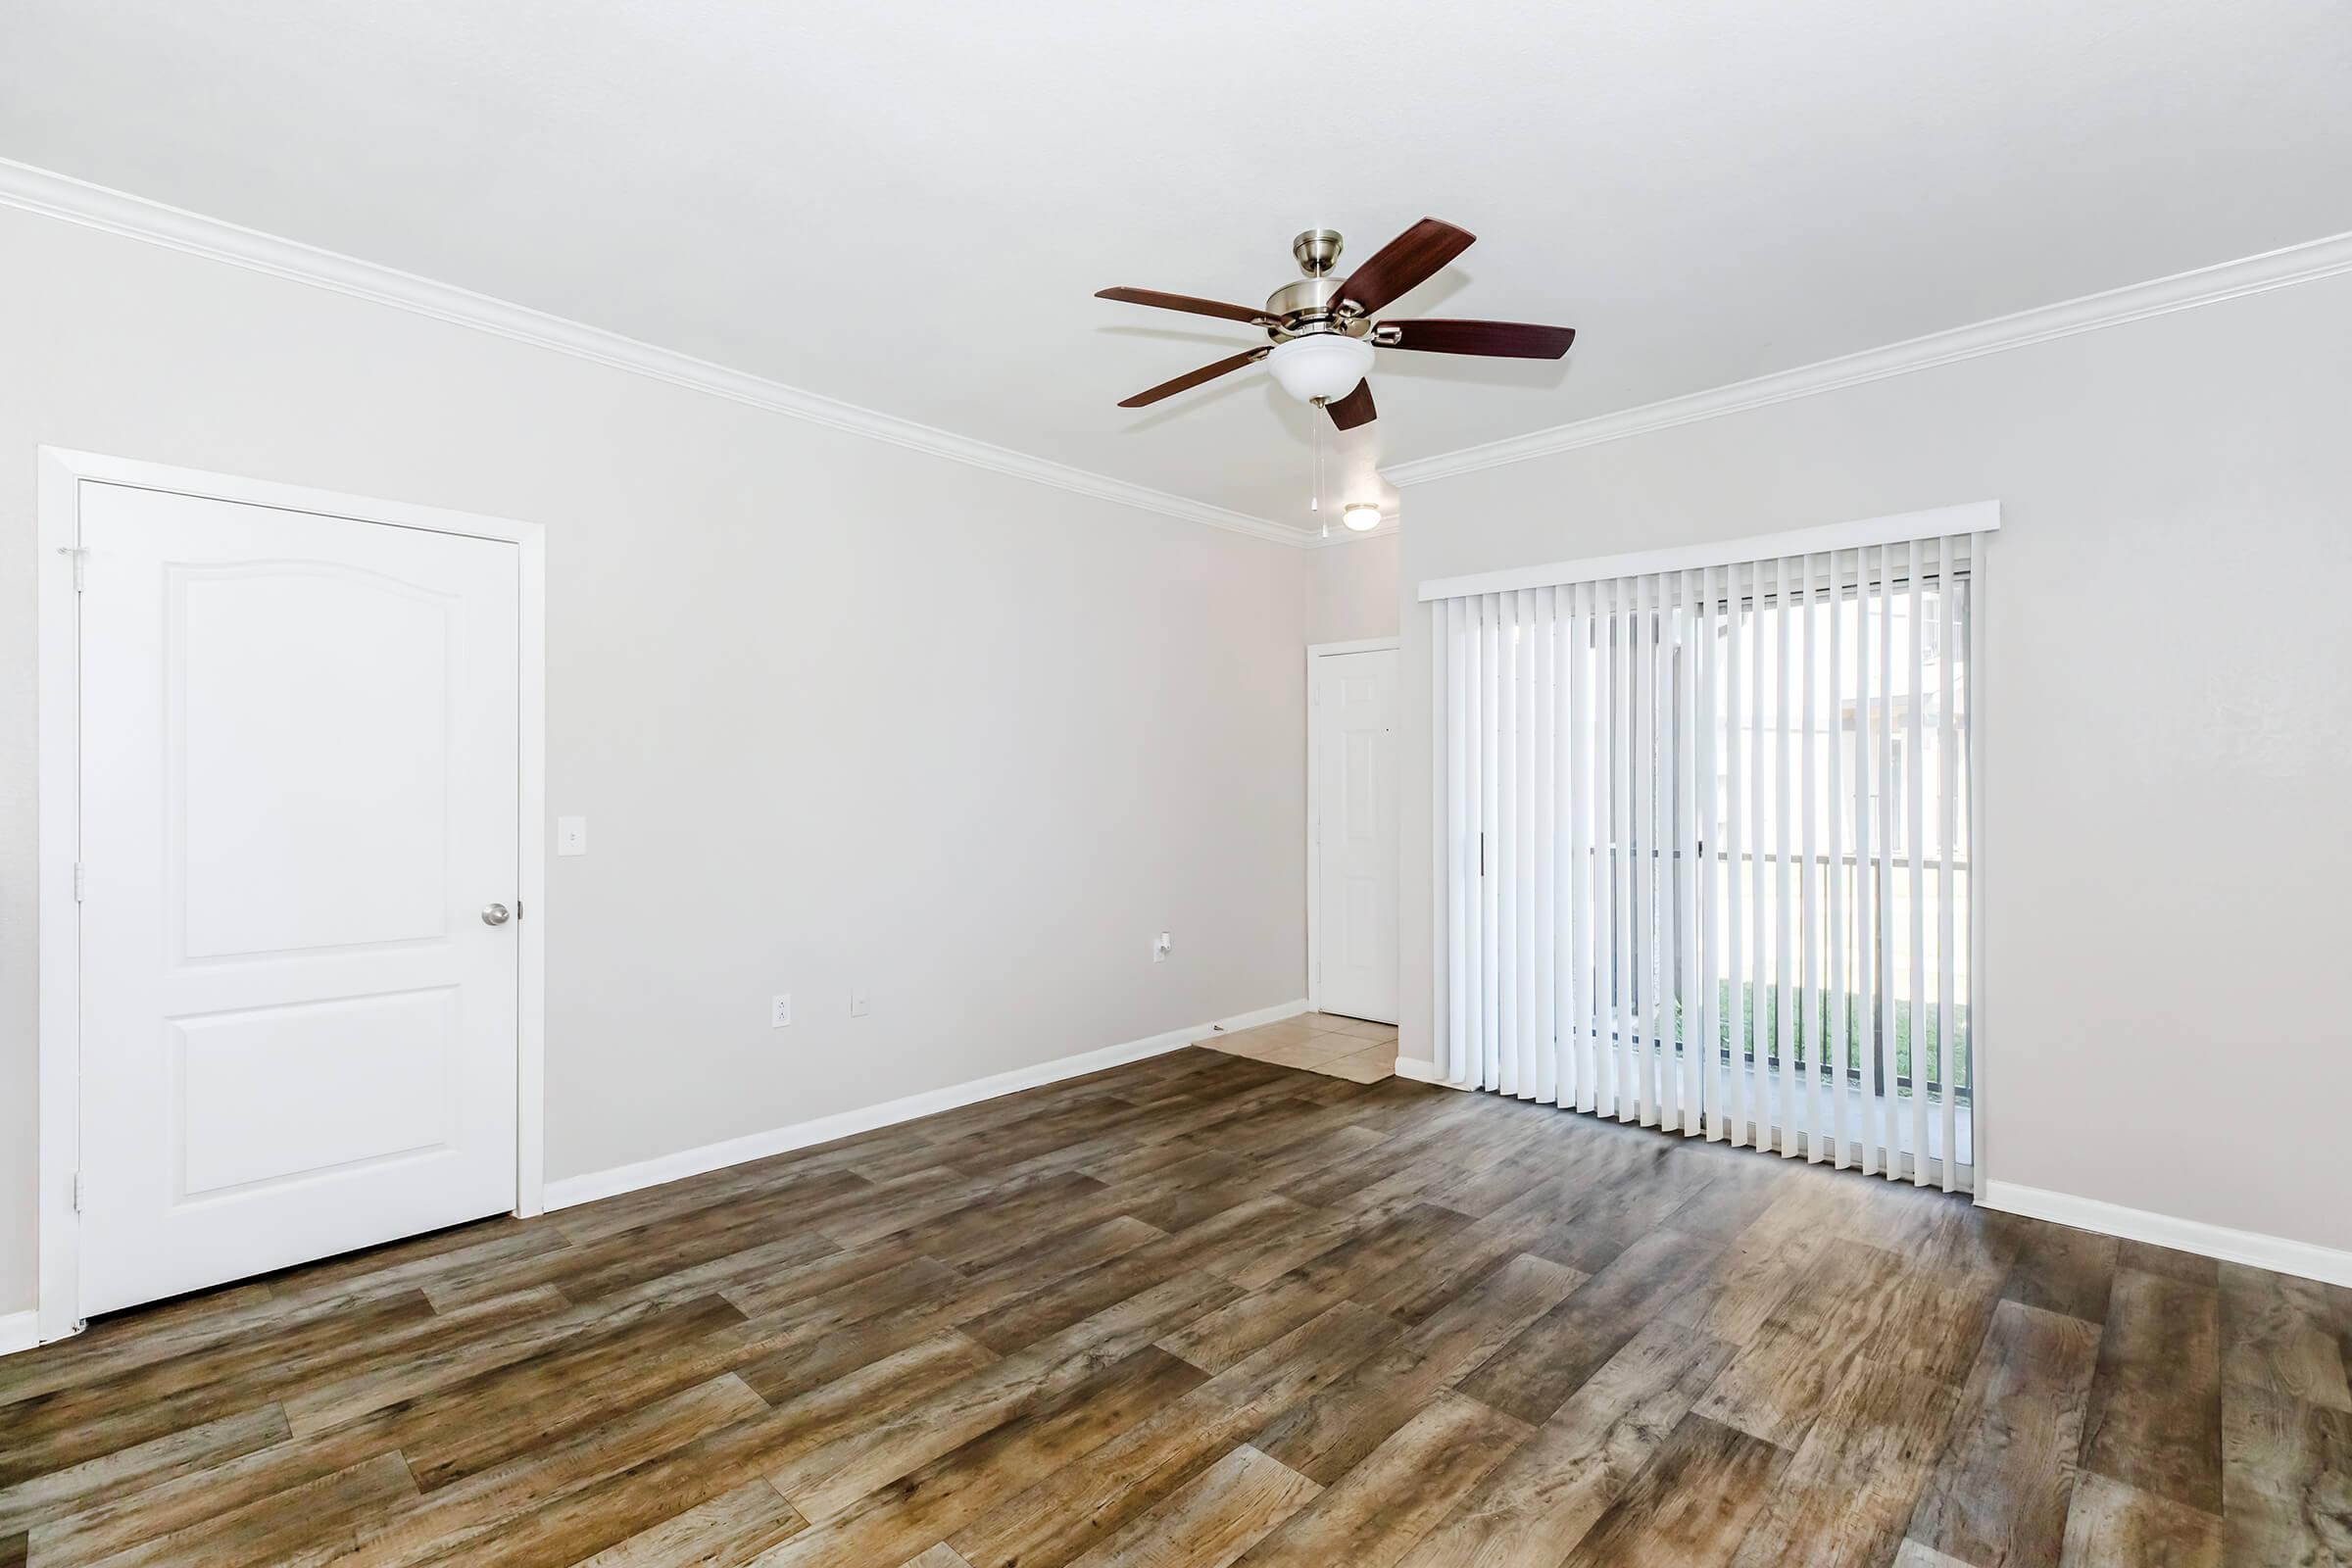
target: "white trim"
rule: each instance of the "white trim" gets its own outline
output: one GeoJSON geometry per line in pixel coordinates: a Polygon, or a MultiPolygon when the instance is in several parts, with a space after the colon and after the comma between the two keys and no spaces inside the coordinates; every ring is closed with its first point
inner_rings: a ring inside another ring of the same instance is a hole
{"type": "Polygon", "coordinates": [[[34,1348],[43,1341],[37,1330],[38,1317],[35,1312],[24,1311],[9,1314],[0,1314],[0,1356],[34,1348]]]}
{"type": "Polygon", "coordinates": [[[37,451],[39,934],[38,1160],[38,1326],[42,1342],[78,1331],[78,1232],[72,1191],[79,1159],[79,917],[73,884],[79,844],[78,604],[73,569],[81,483],[92,482],[174,492],[346,519],[514,542],[519,572],[518,869],[516,1214],[542,1212],[544,1181],[545,759],[545,537],[543,525],[43,446],[37,451]]]}
{"type": "Polygon", "coordinates": [[[1309,535],[1308,542],[1312,547],[1327,548],[1390,536],[1398,531],[1399,517],[1396,512],[1385,514],[1380,524],[1369,530],[1349,530],[1343,524],[1332,526],[1328,534],[1309,535]]]}
{"type": "Polygon", "coordinates": [[[1399,650],[1400,638],[1389,636],[1307,645],[1305,652],[1307,736],[1306,829],[1306,907],[1308,985],[1307,1008],[1320,1011],[1319,850],[1319,749],[1317,745],[1316,660],[1325,657],[1399,650]]]}
{"type": "Polygon", "coordinates": [[[38,916],[36,1313],[37,1338],[44,1343],[78,1331],[78,1229],[74,1202],[74,1180],[78,1167],[79,916],[74,886],[79,844],[78,600],[74,581],[74,553],[78,545],[78,478],[67,455],[45,448],[38,450],[36,520],[38,916]]]}
{"type": "Polygon", "coordinates": [[[1322,542],[1312,532],[924,425],[465,289],[223,221],[14,161],[0,159],[0,204],[439,319],[833,428],[1108,502],[1304,550],[1322,542]]]}
{"type": "Polygon", "coordinates": [[[2090,1199],[2000,1181],[1984,1182],[1976,1201],[1982,1206],[2077,1228],[2352,1288],[2352,1252],[2300,1241],[2161,1214],[2090,1199]]]}
{"type": "Polygon", "coordinates": [[[1568,562],[1505,569],[1424,581],[1417,590],[1421,602],[1585,582],[1870,547],[1975,532],[1993,533],[2001,526],[1998,501],[1983,501],[1924,511],[1568,562]]]}
{"type": "Polygon", "coordinates": [[[1396,1076],[1412,1081],[1449,1087],[1467,1087],[1447,1084],[1441,1077],[1433,1061],[1399,1055],[1395,1062],[1396,1076]]]}
{"type": "Polygon", "coordinates": [[[2352,271],[2352,233],[2341,233],[2222,264],[2030,310],[1835,359],[1383,468],[1382,476],[1398,489],[1625,438],[2282,287],[2352,271]]]}
{"type": "Polygon", "coordinates": [[[1301,1000],[1264,1008],[1214,1023],[1183,1028],[896,1100],[550,1183],[546,1194],[548,1209],[561,1209],[830,1142],[1185,1048],[1221,1033],[1249,1028],[1303,1013],[1309,1006],[1301,1000]]]}

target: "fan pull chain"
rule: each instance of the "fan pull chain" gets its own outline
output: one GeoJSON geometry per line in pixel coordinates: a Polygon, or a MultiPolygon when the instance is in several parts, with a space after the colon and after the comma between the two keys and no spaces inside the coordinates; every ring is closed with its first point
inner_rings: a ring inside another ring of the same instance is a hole
{"type": "MultiPolygon", "coordinates": [[[[1312,492],[1310,496],[1310,514],[1320,516],[1320,498],[1322,479],[1321,436],[1322,422],[1321,417],[1315,417],[1310,427],[1313,458],[1312,492]]],[[[1328,519],[1321,521],[1321,537],[1328,539],[1329,535],[1328,519]]],[[[1320,399],[1315,405],[1317,415],[1321,413],[1320,399]]]]}

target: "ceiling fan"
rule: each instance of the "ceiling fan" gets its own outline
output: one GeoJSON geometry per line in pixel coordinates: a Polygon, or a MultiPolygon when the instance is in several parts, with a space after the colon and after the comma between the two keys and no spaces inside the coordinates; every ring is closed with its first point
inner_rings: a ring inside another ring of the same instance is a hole
{"type": "Polygon", "coordinates": [[[1522,359],[1556,359],[1565,355],[1575,338],[1574,328],[1477,319],[1427,319],[1373,322],[1370,316],[1429,278],[1474,243],[1473,233],[1433,218],[1424,218],[1345,277],[1331,275],[1344,244],[1339,231],[1312,228],[1296,236],[1291,249],[1305,276],[1273,292],[1262,309],[1143,289],[1118,287],[1102,290],[1096,297],[1245,322],[1264,329],[1270,342],[1178,376],[1120,402],[1119,408],[1142,408],[1265,359],[1286,392],[1326,410],[1339,429],[1351,429],[1375,419],[1376,411],[1367,379],[1377,348],[1522,359]]]}

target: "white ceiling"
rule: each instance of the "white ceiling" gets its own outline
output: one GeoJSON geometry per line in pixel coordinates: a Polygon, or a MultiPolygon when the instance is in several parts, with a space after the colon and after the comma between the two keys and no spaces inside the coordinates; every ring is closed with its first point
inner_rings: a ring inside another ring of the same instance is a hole
{"type": "Polygon", "coordinates": [[[1348,500],[1375,490],[1371,465],[1421,458],[2352,228],[2352,8],[2338,0],[1690,0],[1094,3],[472,0],[0,0],[0,155],[479,291],[905,417],[1274,520],[1304,525],[1311,417],[1256,368],[1140,413],[1115,400],[1254,341],[1250,328],[1093,300],[1094,289],[1120,283],[1254,303],[1294,275],[1289,237],[1316,222],[1343,229],[1353,261],[1425,213],[1481,235],[1461,261],[1384,314],[1484,316],[1574,324],[1579,346],[1559,365],[1382,354],[1377,423],[1339,441],[1348,500]]]}

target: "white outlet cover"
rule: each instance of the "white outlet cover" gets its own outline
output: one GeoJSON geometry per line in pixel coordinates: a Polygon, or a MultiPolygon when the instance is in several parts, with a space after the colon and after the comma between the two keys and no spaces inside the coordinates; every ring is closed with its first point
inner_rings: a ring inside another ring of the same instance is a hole
{"type": "Polygon", "coordinates": [[[852,1017],[860,1017],[868,1015],[869,1009],[868,995],[863,989],[853,990],[850,1009],[852,1017]]]}
{"type": "Polygon", "coordinates": [[[792,999],[790,994],[780,994],[771,999],[771,1027],[780,1028],[791,1026],[792,1021],[792,999]]]}
{"type": "Polygon", "coordinates": [[[583,816],[561,816],[557,822],[557,855],[562,856],[581,856],[587,852],[587,819],[583,816]]]}

